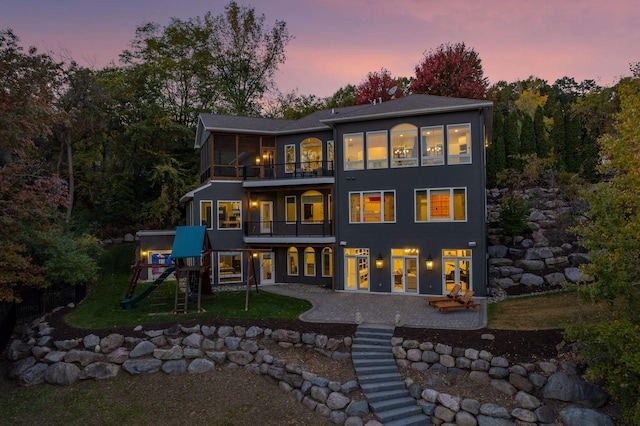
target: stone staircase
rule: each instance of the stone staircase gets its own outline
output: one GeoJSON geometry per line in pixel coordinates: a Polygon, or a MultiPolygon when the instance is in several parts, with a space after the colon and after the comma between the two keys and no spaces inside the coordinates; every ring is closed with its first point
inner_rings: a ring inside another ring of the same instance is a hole
{"type": "Polygon", "coordinates": [[[377,325],[361,325],[357,328],[352,347],[352,360],[358,381],[373,413],[380,422],[387,426],[402,426],[425,425],[430,423],[430,417],[424,414],[405,386],[396,364],[392,351],[391,341],[394,329],[377,325]]]}

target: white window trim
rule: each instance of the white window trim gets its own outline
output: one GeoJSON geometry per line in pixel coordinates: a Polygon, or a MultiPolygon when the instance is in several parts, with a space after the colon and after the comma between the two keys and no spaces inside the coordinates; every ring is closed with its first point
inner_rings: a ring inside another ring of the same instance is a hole
{"type": "Polygon", "coordinates": [[[242,200],[218,200],[216,203],[216,211],[215,209],[216,216],[217,230],[224,231],[233,231],[242,230],[243,226],[243,221],[242,200]],[[238,217],[239,225],[237,228],[223,228],[220,226],[219,213],[220,203],[238,203],[239,207],[239,219],[238,217]]]}
{"type": "Polygon", "coordinates": [[[414,189],[414,210],[414,223],[447,223],[451,222],[460,223],[464,223],[468,221],[468,192],[466,187],[451,187],[447,188],[418,188],[414,189]],[[431,219],[430,214],[430,201],[431,191],[442,191],[448,189],[450,198],[450,204],[449,219],[431,219]],[[453,202],[455,190],[464,190],[465,201],[464,210],[465,220],[454,220],[454,206],[453,202]],[[427,220],[418,220],[417,215],[417,191],[426,191],[427,205],[427,220]]]}
{"type": "Polygon", "coordinates": [[[297,221],[297,200],[296,196],[285,196],[285,218],[286,224],[295,224],[297,221]],[[293,211],[294,216],[293,221],[289,220],[291,218],[287,218],[288,210],[288,199],[293,199],[294,201],[293,206],[294,204],[294,213],[293,211]]]}
{"type": "Polygon", "coordinates": [[[363,132],[359,132],[355,133],[348,133],[343,135],[343,171],[347,171],[364,170],[365,160],[366,154],[365,137],[363,132]],[[350,161],[347,160],[346,138],[350,136],[355,137],[359,137],[362,141],[362,149],[363,151],[362,156],[363,156],[362,160],[350,161]],[[348,168],[347,165],[352,164],[358,165],[361,167],[348,168]]]}
{"type": "Polygon", "coordinates": [[[353,191],[348,193],[349,219],[349,224],[373,224],[396,223],[397,212],[396,207],[396,190],[368,190],[364,191],[353,191]],[[381,199],[381,220],[378,222],[364,222],[363,195],[365,193],[374,193],[376,192],[380,193],[381,199]],[[389,192],[393,193],[393,201],[394,221],[385,221],[384,217],[385,205],[385,200],[384,195],[389,192]],[[350,219],[352,218],[351,211],[351,194],[359,194],[359,198],[360,202],[359,207],[360,217],[358,222],[354,222],[350,219]]]}
{"type": "Polygon", "coordinates": [[[304,251],[304,276],[311,276],[315,277],[316,275],[316,252],[314,248],[313,247],[306,247],[304,251]],[[313,264],[312,262],[313,268],[313,274],[309,274],[307,267],[310,265],[307,262],[307,251],[310,248],[313,250],[313,264]]]}
{"type": "Polygon", "coordinates": [[[467,165],[472,164],[472,156],[473,150],[472,145],[472,132],[471,123],[458,123],[454,124],[446,125],[446,152],[447,150],[446,161],[447,165],[455,166],[462,165],[467,165]],[[467,144],[468,154],[460,155],[451,155],[449,148],[449,127],[460,127],[462,126],[468,127],[469,131],[469,140],[467,144]],[[460,159],[464,158],[468,158],[470,160],[467,162],[459,162],[451,163],[450,158],[456,158],[460,159]]]}
{"type": "Polygon", "coordinates": [[[387,130],[377,130],[375,131],[370,131],[366,132],[365,139],[365,149],[366,165],[366,169],[376,170],[379,169],[384,169],[389,168],[389,139],[387,130]],[[385,146],[386,152],[386,156],[384,160],[369,160],[369,134],[384,134],[386,143],[385,146]],[[384,165],[380,167],[369,167],[371,161],[380,162],[381,165],[384,161],[384,165]]]}
{"type": "Polygon", "coordinates": [[[287,250],[287,275],[290,276],[299,276],[300,256],[300,252],[297,248],[297,247],[289,247],[287,250]],[[296,269],[296,273],[295,274],[291,273],[291,266],[292,266],[290,262],[291,256],[291,249],[293,248],[297,249],[296,250],[296,255],[297,261],[295,265],[296,269]]]}
{"type": "Polygon", "coordinates": [[[321,254],[321,259],[322,277],[332,277],[333,275],[333,251],[330,247],[326,247],[322,249],[321,254]],[[328,263],[330,267],[331,274],[326,276],[325,272],[325,268],[326,264],[325,258],[328,253],[328,263]]]}
{"type": "Polygon", "coordinates": [[[284,170],[286,174],[295,173],[296,171],[296,145],[294,144],[287,144],[289,145],[284,145],[284,156],[283,154],[284,162],[284,170]],[[291,163],[287,162],[287,155],[286,155],[289,147],[292,147],[293,151],[293,163],[291,163]]]}
{"type": "Polygon", "coordinates": [[[214,221],[217,220],[214,216],[214,210],[213,208],[214,204],[212,200],[200,200],[199,205],[199,225],[203,227],[203,217],[202,212],[204,203],[208,203],[210,204],[211,212],[211,223],[205,228],[212,231],[214,228],[214,221]]]}
{"type": "Polygon", "coordinates": [[[243,252],[236,252],[230,251],[228,252],[221,252],[218,254],[217,265],[217,270],[218,282],[221,284],[226,284],[231,283],[242,282],[243,272],[243,252]],[[221,280],[222,276],[220,272],[220,264],[221,266],[220,257],[224,255],[232,255],[230,256],[239,255],[240,257],[240,274],[232,274],[230,278],[239,278],[234,281],[228,281],[222,282],[221,280]]]}
{"type": "Polygon", "coordinates": [[[447,156],[445,155],[446,147],[445,132],[446,134],[445,125],[437,125],[435,126],[426,126],[420,128],[420,138],[421,162],[421,166],[429,167],[436,166],[441,166],[446,164],[446,160],[447,156]],[[442,155],[441,153],[442,161],[439,163],[429,164],[424,162],[427,159],[431,157],[425,155],[425,145],[423,142],[422,137],[423,131],[429,129],[440,129],[442,132],[442,155]]]}
{"type": "Polygon", "coordinates": [[[420,131],[418,127],[411,123],[403,123],[392,127],[389,133],[389,158],[390,168],[395,168],[418,167],[420,164],[420,146],[421,142],[419,130],[420,131]],[[394,151],[393,141],[394,133],[394,129],[403,125],[409,125],[415,128],[415,134],[414,148],[413,156],[399,159],[393,157],[394,151]],[[394,161],[401,164],[394,165],[394,161]],[[414,164],[404,164],[410,162],[414,164]]]}

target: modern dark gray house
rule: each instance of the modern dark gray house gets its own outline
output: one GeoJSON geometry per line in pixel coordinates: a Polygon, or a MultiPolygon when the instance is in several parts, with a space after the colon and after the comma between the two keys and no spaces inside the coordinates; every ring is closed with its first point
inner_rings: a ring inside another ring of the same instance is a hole
{"type": "Polygon", "coordinates": [[[423,95],[413,95],[386,102],[318,111],[298,120],[283,120],[204,114],[199,115],[195,144],[201,155],[200,186],[181,198],[187,210],[187,225],[205,225],[213,248],[211,278],[212,286],[245,282],[248,262],[246,249],[260,249],[254,260],[261,283],[290,282],[320,285],[346,291],[437,295],[447,293],[456,283],[480,296],[485,295],[487,279],[486,255],[485,152],[492,120],[493,102],[423,95]]]}

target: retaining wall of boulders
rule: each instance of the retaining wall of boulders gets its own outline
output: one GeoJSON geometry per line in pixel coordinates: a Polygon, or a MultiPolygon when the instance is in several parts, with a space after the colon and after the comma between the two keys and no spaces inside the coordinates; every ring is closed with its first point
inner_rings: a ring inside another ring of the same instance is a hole
{"type": "MultiPolygon", "coordinates": [[[[514,192],[529,202],[532,207],[528,215],[528,225],[531,232],[521,235],[508,235],[500,228],[490,225],[488,231],[488,274],[489,292],[493,294],[504,294],[506,289],[519,285],[527,286],[533,291],[547,287],[557,288],[566,283],[575,283],[586,280],[579,267],[588,261],[588,256],[573,237],[565,231],[567,227],[580,218],[581,204],[573,205],[563,196],[558,188],[533,188],[514,192]]],[[[515,191],[503,189],[489,189],[487,195],[488,224],[498,223],[501,209],[501,201],[506,194],[515,191]]]]}
{"type": "MultiPolygon", "coordinates": [[[[461,426],[490,425],[548,425],[561,423],[567,426],[603,425],[614,425],[610,417],[599,409],[608,402],[608,396],[601,388],[585,381],[580,377],[576,363],[569,361],[560,363],[555,360],[512,364],[504,357],[495,356],[484,350],[466,349],[394,337],[392,341],[394,358],[401,369],[437,372],[456,376],[458,380],[463,380],[490,387],[511,398],[515,407],[510,409],[488,401],[460,397],[437,391],[426,384],[415,383],[408,377],[405,382],[411,394],[423,408],[424,413],[431,416],[433,424],[455,424],[461,426]],[[556,409],[556,405],[564,405],[560,411],[556,409]]],[[[434,384],[439,380],[435,375],[434,384]]]]}
{"type": "Polygon", "coordinates": [[[352,337],[334,338],[319,334],[257,327],[205,326],[184,327],[177,325],[167,329],[135,330],[142,333],[145,337],[128,337],[114,333],[101,338],[93,333],[80,339],[56,340],[52,337],[53,330],[43,318],[33,323],[30,331],[21,339],[13,340],[7,351],[7,357],[13,362],[9,370],[9,377],[26,386],[48,383],[54,385],[69,385],[83,379],[104,379],[116,376],[123,370],[132,375],[162,372],[169,374],[187,373],[196,374],[211,372],[217,369],[230,370],[242,368],[254,373],[272,377],[283,390],[290,392],[300,403],[337,424],[362,425],[362,417],[369,415],[369,406],[360,392],[357,380],[340,383],[304,370],[301,365],[273,356],[263,343],[266,339],[282,348],[303,347],[335,360],[349,358],[352,337]]]}

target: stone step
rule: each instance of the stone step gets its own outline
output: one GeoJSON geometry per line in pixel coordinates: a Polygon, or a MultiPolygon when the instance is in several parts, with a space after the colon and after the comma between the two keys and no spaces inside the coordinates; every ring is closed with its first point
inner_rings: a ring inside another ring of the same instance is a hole
{"type": "Polygon", "coordinates": [[[353,353],[352,351],[351,359],[357,361],[361,361],[370,360],[368,361],[384,360],[391,364],[397,364],[393,357],[392,353],[372,352],[368,352],[364,353],[360,352],[353,353]]]}
{"type": "Polygon", "coordinates": [[[378,374],[392,373],[396,373],[399,371],[395,365],[389,365],[367,366],[359,366],[357,367],[354,365],[355,372],[358,377],[363,376],[378,374]]]}
{"type": "Polygon", "coordinates": [[[388,380],[390,381],[385,381],[366,383],[359,383],[361,389],[366,396],[370,394],[374,394],[378,392],[390,391],[399,390],[407,390],[403,382],[399,380],[388,380]]]}
{"type": "Polygon", "coordinates": [[[356,330],[355,335],[356,339],[361,337],[366,338],[372,338],[385,339],[389,341],[391,341],[392,336],[393,338],[393,333],[381,333],[377,331],[368,331],[356,330]]]}
{"type": "Polygon", "coordinates": [[[376,414],[382,412],[390,411],[396,409],[406,407],[416,407],[416,400],[410,396],[406,396],[385,400],[377,401],[373,402],[369,401],[369,404],[372,410],[376,414]]]}
{"type": "Polygon", "coordinates": [[[384,328],[377,327],[371,326],[361,325],[356,328],[356,335],[359,333],[368,333],[387,336],[392,337],[394,332],[394,327],[384,328]]]}
{"type": "MultiPolygon", "coordinates": [[[[390,422],[395,421],[407,419],[422,413],[422,409],[415,404],[415,401],[412,406],[408,406],[397,408],[391,410],[385,411],[378,413],[374,413],[379,420],[386,425],[390,422]]],[[[398,423],[403,425],[406,423],[398,423]]]]}
{"type": "Polygon", "coordinates": [[[362,357],[364,358],[356,357],[354,358],[352,353],[352,363],[355,369],[362,367],[387,366],[396,366],[395,360],[392,356],[386,357],[374,357],[370,358],[362,357]]]}
{"type": "Polygon", "coordinates": [[[409,391],[403,386],[402,388],[392,389],[366,393],[365,392],[366,398],[369,403],[403,397],[409,397],[410,395],[409,391]]]}
{"type": "Polygon", "coordinates": [[[384,346],[369,344],[358,344],[354,343],[352,346],[352,352],[384,352],[391,353],[392,349],[390,344],[384,346]]]}
{"type": "Polygon", "coordinates": [[[397,380],[401,382],[402,379],[399,373],[397,371],[393,373],[386,373],[366,375],[358,376],[357,379],[360,384],[384,382],[393,380],[397,380]]]}
{"type": "Polygon", "coordinates": [[[378,345],[382,346],[391,347],[391,343],[390,339],[385,339],[369,337],[355,337],[353,340],[353,344],[368,345],[378,345]]]}
{"type": "Polygon", "coordinates": [[[396,420],[388,422],[385,422],[385,426],[421,426],[431,424],[431,420],[430,417],[424,414],[419,414],[410,417],[406,417],[396,420]]]}

